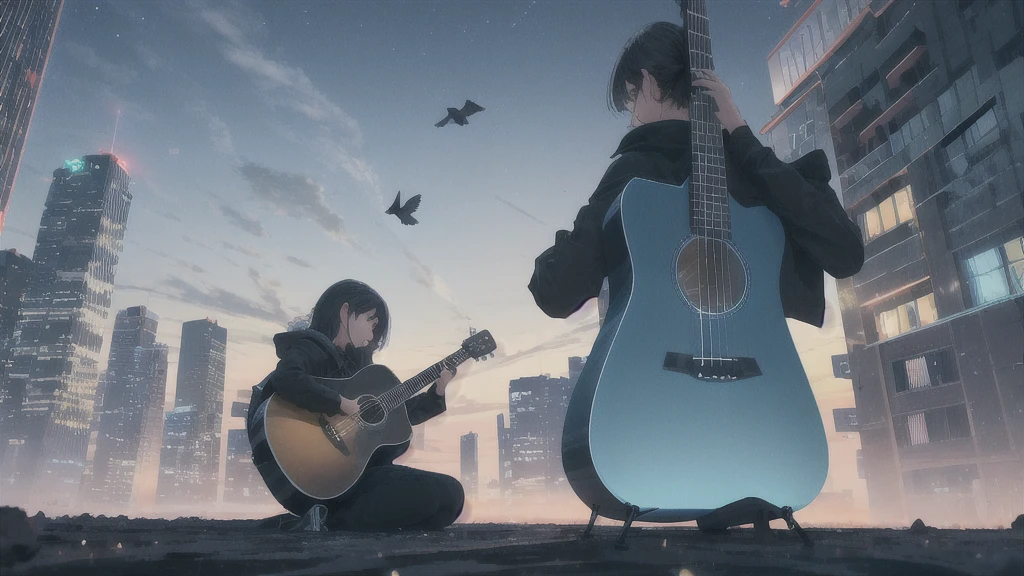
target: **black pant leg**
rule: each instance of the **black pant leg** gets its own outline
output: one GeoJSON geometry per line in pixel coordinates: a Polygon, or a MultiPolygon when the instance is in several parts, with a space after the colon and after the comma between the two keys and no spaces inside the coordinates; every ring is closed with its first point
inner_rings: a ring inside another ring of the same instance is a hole
{"type": "Polygon", "coordinates": [[[332,510],[327,519],[329,529],[337,531],[386,532],[408,529],[440,530],[454,522],[462,510],[464,502],[464,492],[458,481],[448,476],[393,464],[388,464],[367,469],[363,477],[353,489],[352,495],[332,510]]]}

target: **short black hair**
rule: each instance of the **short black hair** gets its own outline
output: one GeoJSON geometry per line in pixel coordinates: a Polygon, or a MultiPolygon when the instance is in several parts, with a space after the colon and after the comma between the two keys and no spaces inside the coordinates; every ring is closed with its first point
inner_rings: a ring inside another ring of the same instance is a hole
{"type": "Polygon", "coordinates": [[[318,331],[333,340],[340,330],[340,311],[343,304],[348,303],[350,314],[359,315],[375,309],[378,322],[373,332],[373,339],[368,347],[369,350],[380,350],[385,346],[389,335],[389,312],[386,302],[378,293],[365,283],[356,280],[346,279],[333,284],[322,294],[312,311],[309,329],[318,331]]]}
{"type": "Polygon", "coordinates": [[[611,111],[628,112],[627,104],[631,100],[624,83],[628,82],[639,89],[643,80],[642,70],[646,69],[656,82],[662,94],[662,101],[669,99],[680,107],[689,105],[691,90],[691,75],[687,31],[682,26],[668,22],[655,22],[645,27],[626,43],[614,68],[608,88],[608,104],[611,111]]]}

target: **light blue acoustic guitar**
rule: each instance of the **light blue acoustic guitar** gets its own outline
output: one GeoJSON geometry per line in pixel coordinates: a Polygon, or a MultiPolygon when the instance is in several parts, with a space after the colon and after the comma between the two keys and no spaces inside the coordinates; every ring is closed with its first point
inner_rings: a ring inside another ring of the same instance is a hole
{"type": "MultiPolygon", "coordinates": [[[[634,178],[625,188],[604,219],[608,246],[625,245],[625,263],[609,274],[609,301],[606,318],[571,397],[563,429],[562,458],[568,481],[582,501],[608,519],[654,522],[687,522],[745,498],[759,498],[779,507],[803,508],[818,495],[828,472],[828,450],[820,413],[788,329],[781,304],[779,282],[786,236],[779,220],[767,207],[742,207],[727,194],[721,129],[708,96],[699,94],[691,102],[693,174],[681,187],[634,178]]],[[[690,1],[687,17],[692,66],[712,69],[705,1],[690,1]]]]}

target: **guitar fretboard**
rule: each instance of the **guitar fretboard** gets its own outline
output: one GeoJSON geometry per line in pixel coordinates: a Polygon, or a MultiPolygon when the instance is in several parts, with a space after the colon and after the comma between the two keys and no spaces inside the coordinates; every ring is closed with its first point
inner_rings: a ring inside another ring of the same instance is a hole
{"type": "Polygon", "coordinates": [[[385,393],[381,397],[384,406],[385,412],[389,412],[406,401],[419,391],[437,380],[444,369],[453,369],[472,357],[465,350],[461,349],[434,364],[400,385],[385,393]]]}
{"type": "MultiPolygon", "coordinates": [[[[689,109],[691,124],[692,171],[690,190],[690,228],[696,235],[725,239],[731,238],[727,184],[721,124],[715,115],[713,99],[703,91],[691,97],[689,109]]],[[[691,69],[714,69],[711,46],[710,28],[707,16],[707,0],[681,0],[680,5],[688,36],[691,69]]]]}

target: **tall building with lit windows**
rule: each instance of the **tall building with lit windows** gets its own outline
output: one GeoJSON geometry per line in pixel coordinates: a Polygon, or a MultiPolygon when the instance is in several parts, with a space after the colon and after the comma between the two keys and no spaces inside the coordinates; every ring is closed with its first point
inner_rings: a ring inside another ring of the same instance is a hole
{"type": "Polygon", "coordinates": [[[17,398],[19,405],[4,410],[13,412],[3,466],[0,470],[0,497],[4,502],[53,514],[78,508],[79,488],[85,468],[99,372],[99,364],[115,279],[130,209],[129,175],[114,155],[102,154],[67,160],[62,168],[55,169],[41,218],[34,254],[35,270],[24,297],[17,327],[19,337],[11,350],[11,365],[2,383],[4,398],[17,398]]]}
{"type": "Polygon", "coordinates": [[[3,229],[5,218],[26,140],[63,5],[63,0],[6,0],[0,4],[0,101],[0,233],[3,229]]]}
{"type": "Polygon", "coordinates": [[[1021,7],[1013,2],[915,2],[907,0],[822,0],[799,4],[797,23],[767,59],[779,112],[765,128],[781,157],[821,147],[829,154],[843,203],[864,234],[866,264],[856,276],[837,281],[856,404],[856,427],[861,437],[863,466],[872,514],[876,521],[907,522],[919,517],[930,523],[1006,523],[1024,510],[1024,396],[1022,389],[1024,346],[1024,208],[1022,204],[1024,141],[1024,45],[1021,7]]]}

